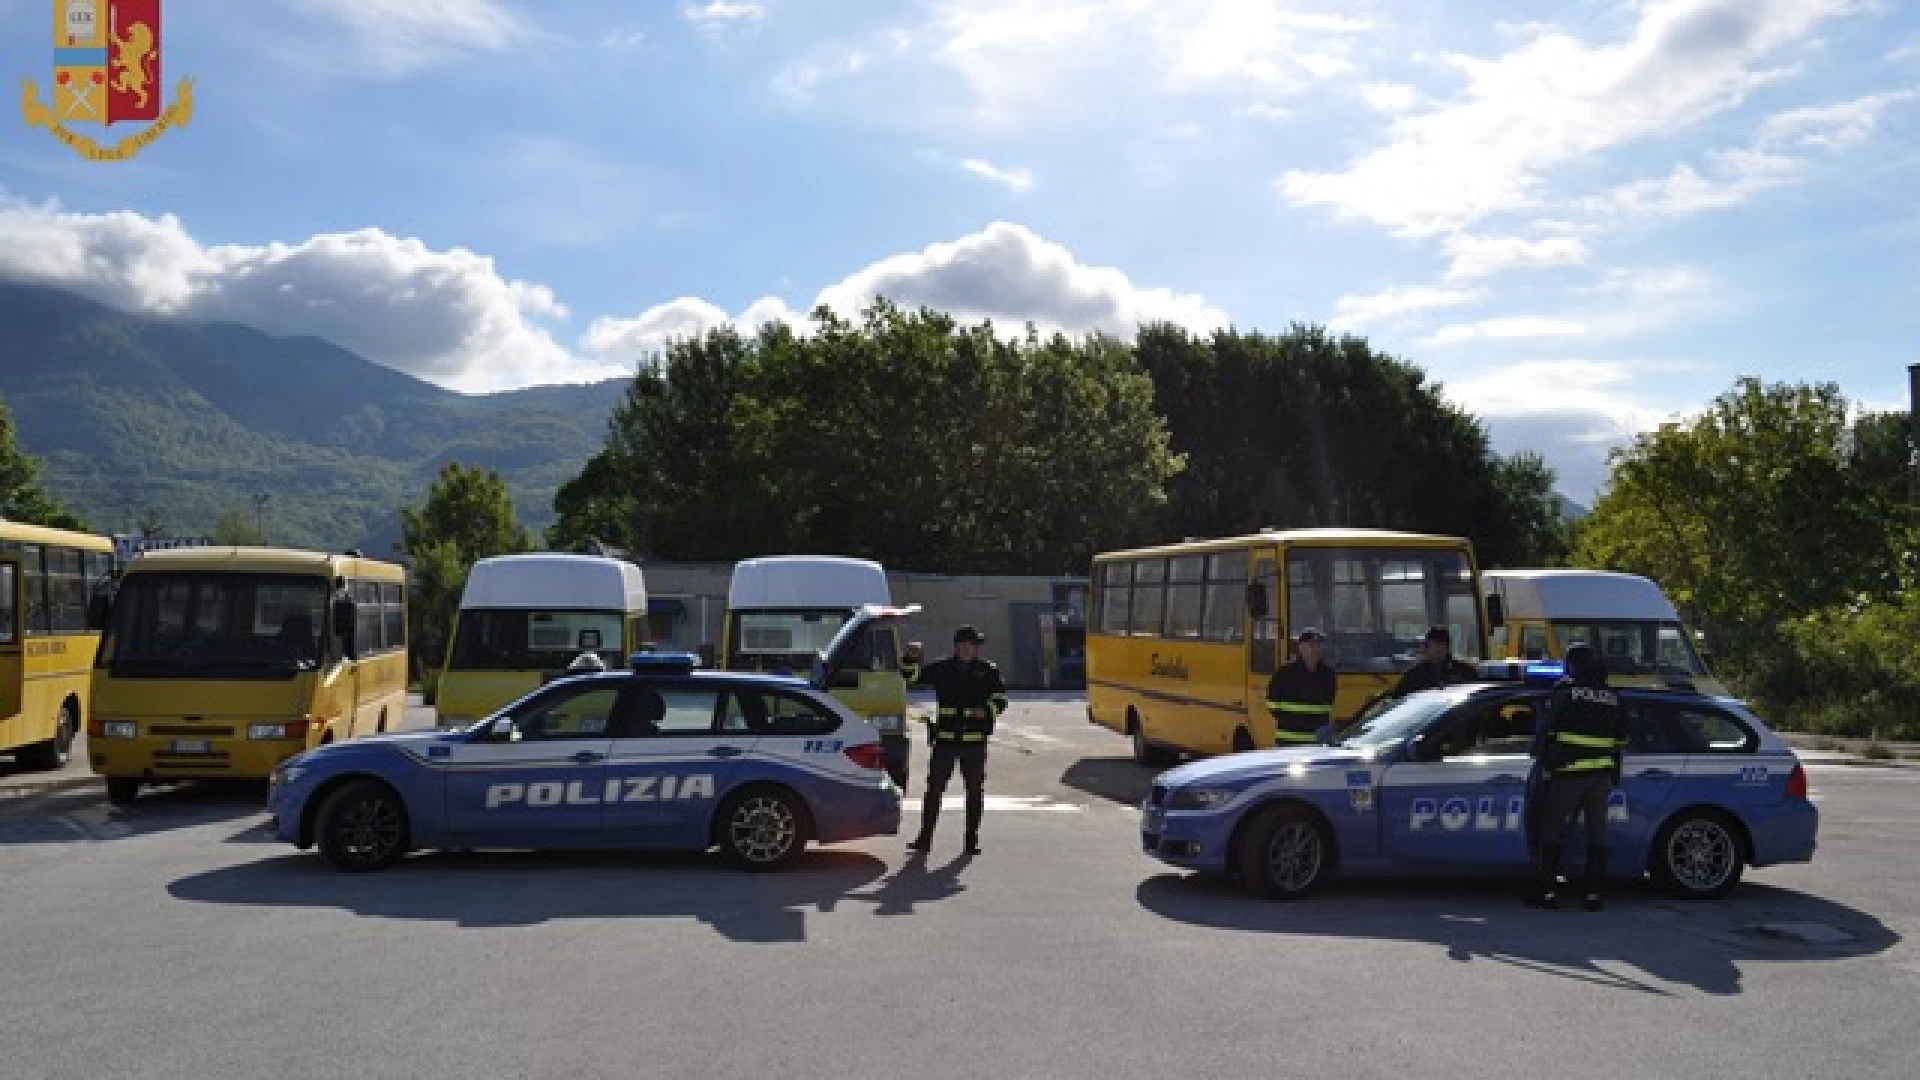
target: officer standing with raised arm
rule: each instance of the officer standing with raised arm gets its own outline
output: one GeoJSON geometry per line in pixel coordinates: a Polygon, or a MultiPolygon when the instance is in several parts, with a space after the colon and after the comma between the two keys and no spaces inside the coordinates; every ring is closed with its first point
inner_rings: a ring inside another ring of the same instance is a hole
{"type": "Polygon", "coordinates": [[[921,643],[910,642],[903,657],[902,672],[909,686],[926,685],[935,689],[937,712],[929,731],[931,746],[920,830],[909,849],[924,853],[930,846],[945,790],[957,763],[966,789],[965,849],[968,855],[980,853],[978,834],[984,807],[984,790],[987,744],[999,716],[1007,708],[1008,698],[998,667],[978,654],[984,638],[972,625],[963,625],[954,633],[952,654],[923,668],[921,643]]]}

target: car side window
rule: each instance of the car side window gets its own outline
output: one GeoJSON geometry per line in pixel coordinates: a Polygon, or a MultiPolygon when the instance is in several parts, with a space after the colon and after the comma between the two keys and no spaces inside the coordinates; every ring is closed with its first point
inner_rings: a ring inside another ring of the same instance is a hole
{"type": "Polygon", "coordinates": [[[716,688],[687,685],[664,684],[638,687],[634,694],[631,723],[623,727],[622,738],[694,737],[714,734],[720,722],[721,700],[725,692],[716,688]]]}
{"type": "Polygon", "coordinates": [[[1468,711],[1447,724],[1440,737],[1439,754],[1442,759],[1530,753],[1535,731],[1537,702],[1523,699],[1505,701],[1468,711]]]}
{"type": "Polygon", "coordinates": [[[1660,704],[1628,699],[1621,703],[1627,714],[1629,729],[1628,743],[1624,750],[1625,756],[1675,754],[1688,753],[1686,740],[1676,728],[1675,719],[1670,709],[1660,704]]]}
{"type": "Polygon", "coordinates": [[[839,717],[822,707],[797,694],[775,691],[762,691],[759,696],[763,711],[760,733],[773,737],[790,736],[816,736],[828,734],[838,729],[841,723],[839,717]]]}
{"type": "Polygon", "coordinates": [[[608,736],[623,705],[623,688],[617,685],[590,684],[533,700],[512,719],[519,741],[547,741],[586,738],[603,738],[608,736]]]}
{"type": "Polygon", "coordinates": [[[1686,705],[1673,708],[1673,720],[1687,752],[1699,754],[1735,754],[1752,753],[1758,748],[1759,738],[1748,726],[1725,712],[1705,705],[1686,705]]]}

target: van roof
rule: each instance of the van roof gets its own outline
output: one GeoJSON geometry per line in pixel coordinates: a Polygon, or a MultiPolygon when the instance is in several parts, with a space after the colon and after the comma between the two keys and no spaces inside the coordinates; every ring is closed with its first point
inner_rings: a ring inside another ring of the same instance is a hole
{"type": "Polygon", "coordinates": [[[1656,582],[1644,576],[1617,572],[1581,569],[1521,569],[1483,572],[1482,579],[1484,592],[1501,594],[1507,620],[1539,619],[1556,620],[1637,620],[1678,621],[1678,612],[1656,582]]]}
{"type": "Polygon", "coordinates": [[[469,573],[461,601],[462,609],[492,608],[558,610],[618,610],[643,613],[648,606],[642,568],[628,561],[597,556],[550,552],[541,552],[491,557],[477,561],[469,573]]]}
{"type": "Polygon", "coordinates": [[[776,608],[781,609],[830,608],[851,608],[866,604],[891,605],[890,587],[883,567],[875,561],[839,556],[790,555],[746,559],[735,564],[729,589],[728,604],[730,609],[776,608]]]}

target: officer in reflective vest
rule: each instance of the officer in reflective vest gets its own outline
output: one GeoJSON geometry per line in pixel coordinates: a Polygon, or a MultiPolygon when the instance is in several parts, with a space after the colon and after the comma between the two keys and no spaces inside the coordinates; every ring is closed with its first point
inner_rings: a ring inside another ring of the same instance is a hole
{"type": "Polygon", "coordinates": [[[1564,676],[1556,686],[1541,719],[1533,750],[1539,777],[1538,794],[1539,809],[1532,819],[1537,832],[1536,857],[1537,888],[1526,900],[1532,907],[1557,908],[1556,886],[1561,864],[1561,839],[1576,814],[1584,814],[1588,845],[1585,872],[1585,907],[1591,911],[1602,910],[1600,888],[1606,869],[1607,800],[1620,778],[1621,756],[1629,735],[1627,718],[1615,691],[1608,686],[1605,665],[1587,644],[1576,644],[1567,650],[1564,676]]]}
{"type": "Polygon", "coordinates": [[[1304,628],[1297,634],[1295,659],[1277,670],[1270,679],[1267,694],[1267,706],[1275,721],[1276,745],[1280,747],[1315,744],[1330,736],[1337,677],[1333,668],[1324,661],[1324,638],[1316,628],[1304,628]]]}
{"type": "Polygon", "coordinates": [[[972,625],[963,625],[953,634],[954,650],[950,656],[922,667],[922,650],[918,642],[908,644],[901,669],[909,686],[928,685],[936,691],[936,714],[929,730],[931,749],[920,830],[909,849],[924,853],[930,846],[944,793],[956,764],[960,767],[966,791],[966,853],[979,854],[978,832],[983,812],[987,744],[999,716],[1008,706],[1008,697],[997,666],[978,655],[984,637],[972,625]]]}
{"type": "Polygon", "coordinates": [[[1422,660],[1406,672],[1396,685],[1392,693],[1394,697],[1402,697],[1424,690],[1477,680],[1479,676],[1473,667],[1455,658],[1451,652],[1450,632],[1446,626],[1435,625],[1430,628],[1424,639],[1422,660]]]}

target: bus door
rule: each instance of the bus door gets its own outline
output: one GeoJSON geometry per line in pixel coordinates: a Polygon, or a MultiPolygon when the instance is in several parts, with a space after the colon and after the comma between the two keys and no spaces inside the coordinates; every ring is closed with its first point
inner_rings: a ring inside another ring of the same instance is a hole
{"type": "Polygon", "coordinates": [[[1276,667],[1281,649],[1281,613],[1284,609],[1284,598],[1280,590],[1275,548],[1249,550],[1248,595],[1248,613],[1250,629],[1247,638],[1249,652],[1246,673],[1247,726],[1257,748],[1273,747],[1275,735],[1273,719],[1266,705],[1268,684],[1276,667]]]}
{"type": "Polygon", "coordinates": [[[0,558],[0,723],[21,713],[24,682],[23,627],[24,591],[20,561],[15,557],[0,558]]]}

